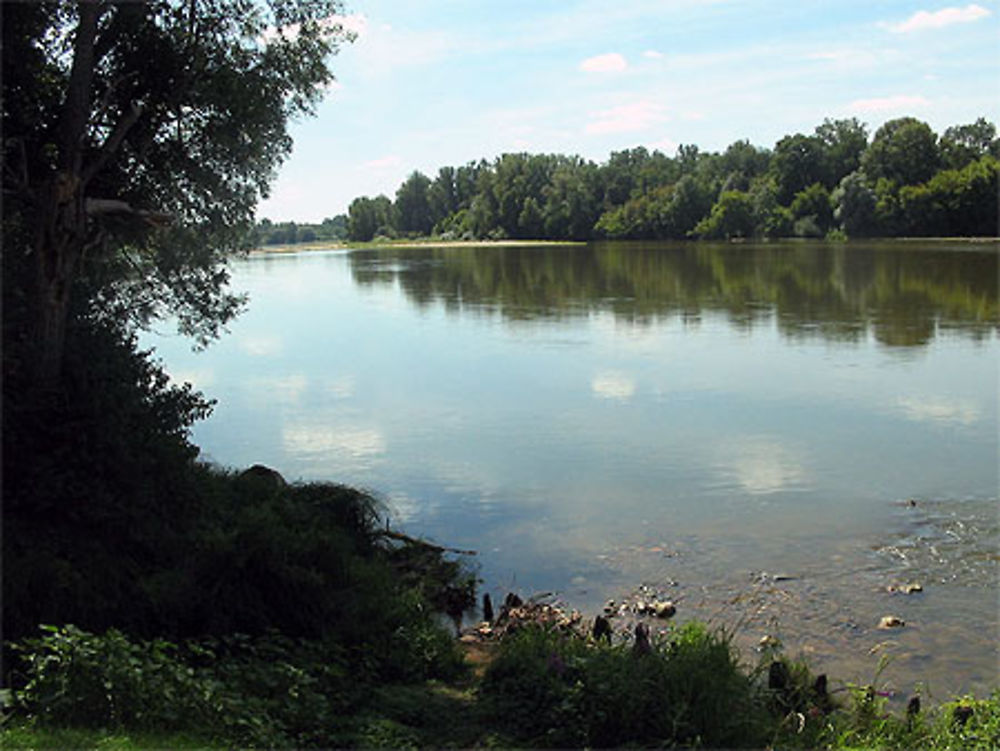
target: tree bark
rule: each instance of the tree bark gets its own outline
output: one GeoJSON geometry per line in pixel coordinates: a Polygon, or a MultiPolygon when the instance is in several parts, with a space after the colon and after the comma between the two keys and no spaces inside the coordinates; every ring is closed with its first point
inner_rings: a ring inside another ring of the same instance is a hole
{"type": "Polygon", "coordinates": [[[36,228],[33,251],[35,256],[34,325],[35,352],[33,374],[37,386],[47,388],[57,384],[62,370],[69,311],[70,293],[86,241],[87,227],[82,176],[84,146],[91,105],[94,70],[94,48],[98,24],[104,6],[94,0],[82,0],[78,5],[79,18],[74,43],[74,54],[68,87],[59,122],[59,169],[37,193],[36,228]]]}

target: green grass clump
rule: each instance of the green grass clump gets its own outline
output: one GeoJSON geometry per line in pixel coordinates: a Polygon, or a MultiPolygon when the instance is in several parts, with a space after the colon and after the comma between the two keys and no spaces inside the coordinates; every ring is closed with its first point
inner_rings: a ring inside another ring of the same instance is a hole
{"type": "Polygon", "coordinates": [[[650,653],[638,653],[628,644],[596,644],[572,635],[539,628],[525,628],[501,647],[501,652],[484,677],[481,693],[494,718],[517,742],[542,746],[692,745],[738,747],[759,745],[766,739],[769,726],[765,695],[752,676],[741,669],[733,646],[727,634],[694,623],[685,625],[665,639],[657,640],[650,653]]]}
{"type": "Polygon", "coordinates": [[[47,728],[21,724],[0,730],[0,748],[12,751],[65,751],[69,749],[92,751],[137,751],[141,749],[170,749],[174,751],[225,751],[228,745],[188,734],[143,733],[127,732],[111,733],[101,730],[74,728],[47,728]]]}

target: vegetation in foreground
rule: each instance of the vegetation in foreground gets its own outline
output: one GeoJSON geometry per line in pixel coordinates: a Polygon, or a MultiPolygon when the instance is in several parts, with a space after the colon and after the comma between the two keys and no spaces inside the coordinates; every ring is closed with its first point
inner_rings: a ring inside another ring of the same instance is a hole
{"type": "Polygon", "coordinates": [[[768,652],[757,666],[742,666],[726,634],[691,622],[644,646],[624,641],[613,644],[540,626],[527,626],[503,640],[481,679],[461,666],[450,638],[439,643],[451,666],[433,679],[417,673],[380,680],[374,652],[359,661],[333,642],[287,638],[275,633],[254,638],[241,636],[170,643],[159,640],[133,640],[112,629],[99,637],[72,627],[45,627],[43,636],[14,644],[24,673],[0,734],[4,748],[130,748],[525,747],[648,747],[886,749],[995,749],[1000,743],[1000,690],[987,699],[961,698],[922,712],[912,704],[905,713],[887,711],[887,699],[867,687],[849,686],[839,695],[805,665],[768,652]]]}

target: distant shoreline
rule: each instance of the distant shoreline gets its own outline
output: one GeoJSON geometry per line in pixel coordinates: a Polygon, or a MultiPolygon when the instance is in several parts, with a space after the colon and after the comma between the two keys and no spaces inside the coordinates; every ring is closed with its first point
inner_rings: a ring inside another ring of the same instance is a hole
{"type": "MultiPolygon", "coordinates": [[[[438,240],[426,239],[354,243],[346,242],[317,241],[306,243],[270,245],[251,249],[250,254],[281,254],[308,251],[377,249],[388,248],[416,249],[425,247],[434,248],[521,247],[584,246],[593,242],[634,243],[719,244],[728,241],[686,240],[599,240],[583,241],[561,240],[438,240]]],[[[793,245],[806,243],[813,244],[847,245],[873,242],[884,243],[963,243],[971,245],[1000,244],[1000,237],[867,237],[838,241],[828,241],[821,238],[789,238],[756,240],[739,238],[727,242],[735,244],[793,245]]]]}

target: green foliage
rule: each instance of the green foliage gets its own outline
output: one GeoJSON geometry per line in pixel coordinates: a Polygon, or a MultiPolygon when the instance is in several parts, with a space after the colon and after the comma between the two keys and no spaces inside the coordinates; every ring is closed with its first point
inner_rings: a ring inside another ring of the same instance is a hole
{"type": "MultiPolygon", "coordinates": [[[[275,632],[257,637],[238,635],[171,643],[160,640],[134,640],[113,629],[99,636],[70,626],[45,628],[43,637],[22,640],[12,647],[20,659],[21,687],[15,691],[15,715],[42,728],[73,727],[119,732],[191,733],[245,747],[325,747],[357,744],[350,740],[359,730],[351,717],[366,713],[374,687],[398,678],[423,682],[434,675],[421,660],[425,646],[399,642],[395,654],[386,655],[375,649],[362,655],[328,640],[291,639],[275,632]],[[404,675],[389,677],[384,667],[394,661],[410,665],[404,675]]],[[[454,654],[453,642],[438,630],[434,649],[454,654]]],[[[453,667],[447,677],[458,675],[453,667]]]]}
{"type": "MultiPolygon", "coordinates": [[[[502,238],[565,239],[661,239],[806,236],[819,238],[836,228],[851,236],[925,234],[918,209],[908,213],[900,205],[900,186],[922,184],[935,175],[940,165],[963,167],[1000,149],[994,126],[982,118],[972,125],[949,128],[939,145],[929,126],[913,118],[899,118],[880,127],[869,147],[867,126],[854,118],[824,121],[811,135],[795,134],[780,139],[772,152],[737,140],[721,153],[703,153],[693,146],[681,146],[674,158],[641,147],[615,152],[601,165],[559,155],[504,154],[490,163],[483,161],[457,168],[442,167],[433,183],[421,175],[420,188],[404,182],[395,205],[383,206],[391,221],[383,224],[384,234],[426,232],[400,219],[400,197],[421,194],[419,215],[429,215],[434,233],[443,239],[502,238]],[[749,194],[752,206],[746,207],[734,194],[749,194]]],[[[996,226],[986,224],[982,213],[957,212],[949,217],[953,235],[995,235],[996,226]]],[[[358,229],[351,239],[370,239],[371,235],[358,229]]],[[[942,195],[940,205],[963,199],[942,195]]],[[[355,211],[372,199],[363,198],[355,211]]]]}
{"type": "Polygon", "coordinates": [[[903,186],[899,193],[900,212],[904,215],[908,234],[933,236],[986,235],[996,234],[998,230],[998,197],[1000,193],[1000,162],[991,156],[985,156],[958,169],[940,171],[924,184],[903,186]]]}
{"type": "Polygon", "coordinates": [[[754,236],[756,228],[753,202],[748,193],[741,191],[726,191],[721,194],[718,201],[713,205],[710,215],[699,222],[693,230],[694,234],[705,239],[730,239],[736,237],[746,238],[754,236]]]}
{"type": "Polygon", "coordinates": [[[326,242],[340,242],[347,239],[347,229],[348,217],[344,214],[325,219],[319,224],[298,224],[294,222],[286,222],[274,223],[267,219],[263,219],[257,224],[254,234],[256,244],[261,246],[306,243],[321,241],[326,242]]]}
{"type": "Polygon", "coordinates": [[[903,117],[886,122],[876,132],[870,145],[861,158],[861,167],[872,180],[887,179],[901,185],[911,185],[921,183],[932,177],[938,168],[940,161],[936,135],[927,124],[912,117],[903,117]]]}
{"type": "Polygon", "coordinates": [[[54,728],[42,727],[27,721],[0,728],[0,748],[27,751],[64,751],[68,749],[93,749],[97,751],[134,751],[154,749],[170,749],[174,751],[225,751],[229,746],[221,741],[214,741],[197,732],[193,733],[138,732],[134,731],[115,732],[104,729],[91,730],[87,729],[59,727],[54,728]]]}
{"type": "Polygon", "coordinates": [[[414,171],[400,186],[396,193],[394,205],[394,226],[400,233],[418,235],[428,235],[437,220],[432,213],[429,198],[430,179],[418,171],[414,171]]]}
{"type": "Polygon", "coordinates": [[[939,142],[943,166],[948,169],[961,169],[970,163],[987,155],[1000,159],[1000,140],[997,136],[996,126],[982,117],[971,124],[950,127],[945,130],[939,142]]]}
{"type": "Polygon", "coordinates": [[[834,219],[849,237],[863,237],[874,231],[877,199],[874,191],[868,186],[866,177],[858,170],[844,177],[831,195],[830,199],[834,213],[834,219]]]}
{"type": "Polygon", "coordinates": [[[392,203],[388,197],[381,195],[375,198],[360,197],[353,200],[349,207],[348,216],[347,235],[350,240],[364,242],[370,241],[377,235],[385,232],[384,228],[392,226],[392,203]]]}
{"type": "Polygon", "coordinates": [[[823,237],[831,225],[833,218],[830,195],[824,186],[818,182],[814,184],[796,194],[790,208],[792,216],[797,221],[795,234],[799,236],[814,237],[823,237]],[[813,233],[799,232],[797,222],[802,220],[808,220],[814,229],[813,233]]]}
{"type": "Polygon", "coordinates": [[[728,637],[698,624],[687,624],[668,638],[657,641],[651,654],[636,654],[629,645],[590,644],[581,638],[539,628],[524,629],[506,642],[485,675],[481,690],[492,717],[502,723],[503,729],[524,744],[552,746],[598,746],[691,744],[734,747],[760,744],[765,730],[763,697],[750,678],[739,669],[737,657],[728,637]]]}
{"type": "Polygon", "coordinates": [[[779,202],[784,205],[788,205],[798,193],[815,183],[825,184],[829,180],[827,163],[824,143],[819,137],[797,134],[780,139],[775,146],[771,169],[777,184],[779,202]]]}
{"type": "Polygon", "coordinates": [[[42,724],[95,728],[174,731],[211,725],[215,719],[208,696],[211,692],[209,685],[195,676],[195,671],[177,659],[175,645],[160,640],[133,644],[120,632],[112,630],[100,637],[71,626],[60,628],[45,626],[44,637],[24,640],[13,647],[22,657],[27,680],[23,688],[16,693],[17,701],[25,711],[42,724]]]}

